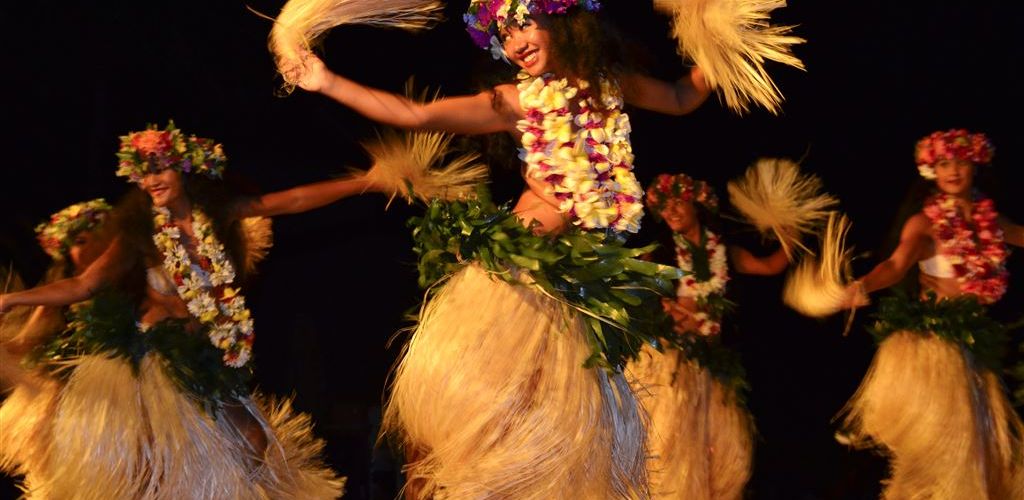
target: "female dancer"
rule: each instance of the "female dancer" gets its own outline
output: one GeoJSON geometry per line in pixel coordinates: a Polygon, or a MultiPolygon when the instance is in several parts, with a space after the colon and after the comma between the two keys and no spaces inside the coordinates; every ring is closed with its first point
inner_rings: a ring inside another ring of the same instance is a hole
{"type": "Polygon", "coordinates": [[[3,406],[4,420],[18,424],[4,431],[25,433],[26,439],[5,440],[0,453],[9,468],[26,475],[25,486],[31,496],[65,498],[332,498],[340,496],[344,482],[316,458],[323,444],[312,436],[309,417],[293,414],[288,402],[270,403],[248,393],[245,383],[249,375],[254,326],[239,286],[253,259],[254,241],[241,230],[243,219],[306,211],[351,195],[378,188],[365,176],[326,181],[250,198],[232,196],[219,179],[227,161],[219,143],[183,134],[171,124],[161,131],[154,127],[122,137],[118,175],[127,177],[138,186],[117,211],[112,242],[100,257],[77,276],[25,291],[0,295],[0,312],[21,305],[62,306],[93,298],[90,304],[77,307],[68,336],[47,346],[44,357],[60,381],[46,386],[29,406],[10,401],[3,406]]]}
{"type": "MultiPolygon", "coordinates": [[[[546,291],[541,283],[551,282],[537,254],[487,257],[463,248],[445,254],[464,264],[430,300],[396,373],[386,418],[387,430],[401,438],[412,460],[407,469],[410,496],[549,498],[568,497],[601,498],[645,496],[643,426],[617,358],[609,360],[592,335],[587,316],[568,305],[564,293],[546,291]]],[[[567,54],[568,45],[555,43],[573,33],[598,41],[602,33],[591,2],[571,2],[570,8],[511,2],[472,2],[467,19],[474,38],[501,39],[501,54],[522,69],[519,84],[506,84],[476,95],[443,99],[423,104],[360,85],[328,71],[318,59],[308,54],[298,86],[320,92],[376,121],[399,127],[476,134],[507,132],[521,139],[527,185],[511,213],[487,207],[469,226],[494,228],[512,236],[511,247],[531,246],[534,236],[521,228],[527,227],[539,234],[558,234],[574,227],[599,246],[598,233],[637,232],[642,214],[641,189],[633,178],[628,116],[621,110],[624,100],[645,108],[681,115],[698,107],[709,94],[698,69],[674,85],[632,73],[623,73],[598,46],[582,47],[588,58],[567,54]]],[[[428,216],[422,224],[437,229],[455,223],[428,216]]],[[[585,311],[597,324],[609,311],[585,311]]],[[[458,218],[454,211],[432,208],[430,212],[458,218]]],[[[435,249],[426,241],[423,255],[436,255],[435,249]]],[[[569,247],[556,241],[547,243],[555,251],[569,247]]]]}
{"type": "Polygon", "coordinates": [[[994,148],[983,134],[959,130],[933,133],[917,143],[916,158],[920,175],[935,181],[935,192],[903,226],[899,244],[890,257],[847,288],[846,307],[866,305],[869,293],[895,285],[916,264],[921,270],[922,295],[918,298],[901,296],[882,299],[874,332],[880,343],[871,368],[847,408],[845,424],[855,444],[869,443],[884,448],[891,458],[891,477],[885,485],[885,498],[984,499],[1024,498],[1024,425],[1008,401],[997,373],[1000,349],[1006,340],[1006,331],[986,315],[985,305],[999,301],[1007,288],[1006,245],[1024,246],[1024,228],[999,215],[992,201],[973,187],[977,169],[991,160],[994,148]]]}
{"type": "MultiPolygon", "coordinates": [[[[776,275],[787,267],[789,260],[783,246],[769,256],[759,257],[738,246],[726,245],[713,228],[719,201],[710,185],[683,174],[660,174],[647,190],[646,204],[656,219],[663,220],[671,231],[671,240],[652,255],[656,261],[677,264],[685,275],[678,283],[676,297],[662,299],[665,310],[674,320],[673,334],[665,335],[665,347],[659,350],[647,344],[638,359],[630,364],[629,373],[635,376],[634,386],[641,402],[650,415],[649,464],[653,496],[660,498],[727,499],[742,498],[745,485],[751,473],[753,419],[742,403],[743,370],[737,355],[720,342],[721,322],[733,305],[724,297],[731,267],[734,272],[757,275],[776,275]]],[[[775,168],[795,173],[795,164],[762,160],[758,168],[775,168]]],[[[799,235],[798,224],[791,222],[780,228],[787,236],[799,235]]],[[[772,214],[771,203],[760,202],[761,214],[772,214]]],[[[804,216],[821,208],[811,206],[804,200],[804,216]]],[[[812,198],[823,204],[831,198],[812,198]]]]}
{"type": "MultiPolygon", "coordinates": [[[[42,248],[51,258],[51,264],[43,279],[45,284],[79,274],[101,254],[108,242],[105,234],[98,230],[113,208],[102,199],[95,199],[69,206],[51,215],[47,222],[39,224],[36,228],[37,238],[42,248]]],[[[4,317],[0,337],[0,384],[7,385],[25,382],[27,372],[19,368],[21,358],[35,346],[63,330],[66,325],[64,311],[60,308],[39,306],[19,319],[9,315],[4,317]]],[[[4,432],[9,438],[18,432],[4,432]]],[[[8,396],[7,401],[19,397],[13,394],[8,396]]],[[[0,444],[0,448],[10,448],[0,444]]]]}
{"type": "Polygon", "coordinates": [[[621,247],[625,234],[637,232],[642,214],[642,190],[633,176],[629,121],[623,103],[674,115],[688,114],[706,99],[710,91],[699,68],[672,84],[628,70],[615,42],[597,16],[599,1],[473,0],[464,19],[476,44],[520,68],[518,84],[502,84],[482,93],[421,103],[366,87],[330,72],[319,59],[298,47],[281,47],[289,26],[335,25],[322,19],[297,21],[285,12],[301,12],[302,1],[289,1],[278,20],[271,42],[284,78],[304,89],[323,94],[375,121],[398,127],[468,134],[508,133],[520,141],[526,187],[511,211],[492,206],[485,199],[445,205],[432,204],[416,229],[422,284],[451,275],[425,305],[419,324],[396,371],[385,420],[386,431],[400,437],[412,459],[408,467],[409,497],[612,498],[647,496],[643,428],[636,404],[620,370],[654,329],[647,306],[659,307],[652,291],[665,288],[666,269],[634,260],[641,253],[621,247]]]}

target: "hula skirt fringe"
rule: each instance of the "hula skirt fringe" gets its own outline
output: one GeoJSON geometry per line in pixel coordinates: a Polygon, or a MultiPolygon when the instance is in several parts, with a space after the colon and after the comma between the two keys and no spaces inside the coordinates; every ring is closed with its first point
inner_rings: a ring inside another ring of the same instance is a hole
{"type": "Polygon", "coordinates": [[[139,361],[137,371],[124,357],[100,354],[83,355],[66,361],[67,379],[37,376],[13,390],[0,409],[0,470],[25,476],[23,487],[28,498],[131,499],[227,499],[336,498],[341,495],[344,481],[317,459],[324,443],[312,436],[310,422],[307,416],[293,414],[288,401],[273,402],[257,396],[237,401],[265,433],[267,444],[265,452],[258,456],[241,430],[218,410],[206,414],[201,404],[168,376],[164,364],[170,361],[151,351],[139,361]]]}
{"type": "Polygon", "coordinates": [[[581,313],[539,292],[534,286],[511,284],[493,276],[474,263],[458,271],[425,305],[419,323],[394,374],[392,390],[385,414],[385,432],[398,438],[416,460],[407,466],[408,481],[423,486],[407,493],[418,498],[505,498],[528,499],[577,498],[586,499],[647,498],[647,483],[644,460],[645,427],[643,417],[627,381],[621,374],[610,375],[603,369],[582,367],[591,354],[581,313]]]}
{"type": "Polygon", "coordinates": [[[867,375],[846,409],[845,426],[857,443],[883,447],[891,459],[891,476],[885,483],[884,497],[888,499],[988,499],[995,500],[1024,498],[1024,425],[1013,409],[997,375],[977,363],[973,354],[959,343],[944,340],[933,334],[903,330],[894,332],[882,341],[867,375]]]}
{"type": "Polygon", "coordinates": [[[652,497],[702,500],[719,499],[741,499],[751,472],[754,421],[733,390],[678,349],[667,349],[662,353],[646,345],[638,359],[629,366],[628,373],[632,378],[637,396],[650,418],[648,472],[650,477],[652,497]]]}

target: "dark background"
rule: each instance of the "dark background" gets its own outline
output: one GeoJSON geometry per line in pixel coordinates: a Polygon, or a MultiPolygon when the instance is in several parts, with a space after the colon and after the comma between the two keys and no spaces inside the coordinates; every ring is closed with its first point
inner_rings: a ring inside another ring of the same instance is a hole
{"type": "MultiPolygon", "coordinates": [[[[373,124],[323,97],[298,92],[287,98],[274,97],[279,83],[265,43],[270,24],[235,1],[181,1],[177,2],[98,2],[94,5],[43,3],[0,7],[4,24],[3,166],[0,181],[0,251],[30,283],[39,278],[48,261],[35,244],[32,228],[49,214],[73,202],[103,196],[114,200],[130,187],[113,175],[118,135],[173,118],[184,131],[224,142],[233,173],[265,192],[326,178],[367,162],[357,143],[375,138],[373,124]]],[[[1024,222],[1019,169],[1023,155],[1016,76],[1022,71],[1022,9],[1017,2],[897,2],[832,0],[794,3],[774,15],[776,22],[798,24],[797,33],[809,41],[796,49],[808,72],[773,66],[771,71],[787,98],[781,117],[760,111],[738,118],[712,99],[691,115],[673,118],[630,109],[638,175],[644,182],[663,171],[683,171],[712,182],[724,194],[724,184],[759,156],[801,158],[805,169],[819,175],[855,223],[850,239],[864,255],[857,267],[866,270],[891,242],[897,210],[917,176],[912,157],[914,141],[934,130],[958,127],[987,132],[996,145],[992,191],[1002,212],[1024,222]]],[[[400,476],[388,447],[374,447],[385,379],[403,337],[389,348],[388,341],[420,298],[405,220],[418,210],[397,203],[386,212],[382,196],[348,199],[311,213],[275,219],[275,246],[247,293],[257,319],[257,380],[261,391],[296,396],[297,408],[313,413],[319,434],[327,439],[329,461],[350,479],[347,498],[391,498],[400,476]]],[[[885,464],[868,453],[848,451],[834,441],[832,419],[865,372],[873,349],[861,315],[851,335],[843,338],[841,317],[822,322],[802,318],[780,305],[781,278],[737,278],[730,284],[741,307],[732,341],[743,355],[752,389],[748,400],[760,430],[751,494],[760,499],[874,498],[885,464]]],[[[333,70],[367,84],[399,92],[413,74],[418,87],[453,95],[477,90],[481,76],[501,68],[471,44],[460,21],[465,1],[450,4],[447,23],[421,34],[356,27],[337,28],[325,42],[325,61],[333,70]]],[[[667,35],[667,19],[653,13],[648,1],[606,0],[606,9],[629,39],[647,49],[651,74],[676,79],[684,70],[667,35]]],[[[995,313],[1005,318],[1021,314],[1024,264],[1019,253],[1011,259],[1012,289],[995,313]]],[[[497,173],[495,191],[508,196],[520,189],[514,172],[497,173]]],[[[283,2],[260,0],[248,5],[274,16],[283,2]]]]}

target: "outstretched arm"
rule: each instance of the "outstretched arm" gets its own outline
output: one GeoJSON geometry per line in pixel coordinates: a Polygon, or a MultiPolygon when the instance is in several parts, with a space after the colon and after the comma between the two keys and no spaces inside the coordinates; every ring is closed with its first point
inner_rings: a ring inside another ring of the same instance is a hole
{"type": "Polygon", "coordinates": [[[104,285],[112,282],[127,271],[134,263],[134,257],[131,252],[126,251],[120,237],[117,237],[98,259],[79,275],[42,286],[23,291],[0,295],[0,313],[7,312],[12,306],[64,306],[89,299],[104,285]]]}
{"type": "Polygon", "coordinates": [[[710,95],[710,89],[706,82],[700,69],[695,66],[688,75],[673,83],[668,82],[644,75],[635,73],[629,74],[623,77],[622,86],[626,102],[643,109],[670,115],[682,115],[690,113],[699,107],[710,95]]]}
{"type": "Polygon", "coordinates": [[[362,175],[329,180],[303,185],[280,191],[269,193],[242,201],[235,208],[235,215],[238,219],[258,216],[267,217],[278,215],[300,213],[324,206],[350,196],[361,194],[367,191],[376,191],[375,186],[362,175]]]}
{"type": "Polygon", "coordinates": [[[729,246],[729,257],[732,262],[734,270],[739,273],[754,275],[776,275],[782,272],[788,265],[789,261],[784,250],[780,248],[770,255],[763,257],[756,256],[744,248],[736,246],[729,246]]]}
{"type": "Polygon", "coordinates": [[[424,103],[418,102],[399,95],[365,86],[331,72],[316,55],[306,53],[306,70],[297,85],[308,91],[321,93],[374,121],[395,127],[407,129],[441,131],[460,134],[483,134],[515,130],[515,124],[521,114],[516,89],[511,85],[503,85],[495,88],[493,92],[483,92],[475,95],[446,98],[424,103]]]}
{"type": "Polygon", "coordinates": [[[1000,216],[997,221],[1004,233],[1004,238],[1006,243],[1019,247],[1024,247],[1024,226],[1020,225],[1014,223],[1004,216],[1000,216]]]}
{"type": "Polygon", "coordinates": [[[906,274],[912,266],[924,258],[928,251],[931,240],[930,233],[930,222],[924,215],[919,213],[910,218],[904,226],[901,235],[899,245],[890,257],[885,261],[879,264],[866,275],[853,285],[853,292],[866,294],[878,290],[887,288],[899,282],[906,274]]]}

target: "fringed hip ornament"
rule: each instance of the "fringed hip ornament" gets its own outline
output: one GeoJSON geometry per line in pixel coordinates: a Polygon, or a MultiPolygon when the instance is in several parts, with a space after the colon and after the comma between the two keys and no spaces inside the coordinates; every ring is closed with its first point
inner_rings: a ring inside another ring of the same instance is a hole
{"type": "Polygon", "coordinates": [[[260,454],[245,438],[246,433],[218,410],[211,417],[166,374],[162,364],[169,361],[154,353],[142,359],[137,374],[124,358],[91,354],[74,359],[65,369],[73,370],[63,385],[52,379],[30,399],[17,396],[22,387],[0,409],[0,421],[4,426],[1,454],[4,471],[26,475],[24,485],[28,498],[132,499],[313,498],[338,498],[344,483],[317,460],[323,443],[311,436],[308,417],[292,414],[289,403],[266,402],[245,398],[237,402],[267,436],[267,446],[260,454]]]}
{"type": "Polygon", "coordinates": [[[998,377],[989,370],[978,366],[972,353],[962,346],[934,335],[911,331],[896,331],[883,341],[861,386],[846,408],[845,425],[859,445],[873,444],[882,446],[890,457],[891,476],[885,483],[884,497],[888,499],[1024,499],[1024,457],[1022,443],[1024,427],[1008,401],[998,377]]]}
{"type": "Polygon", "coordinates": [[[407,478],[420,486],[413,494],[418,498],[506,498],[529,499],[572,498],[598,499],[647,497],[644,463],[644,427],[640,410],[622,374],[609,375],[604,369],[582,367],[591,354],[580,313],[527,284],[514,285],[492,276],[475,264],[456,272],[425,305],[417,328],[397,368],[385,416],[385,432],[397,436],[418,460],[407,465],[407,478]]]}
{"type": "Polygon", "coordinates": [[[647,346],[627,370],[638,398],[649,416],[648,439],[648,471],[651,481],[652,498],[681,498],[699,500],[724,499],[740,499],[750,475],[752,459],[753,424],[750,414],[740,403],[733,389],[726,386],[678,349],[668,349],[661,352],[647,346]]]}

